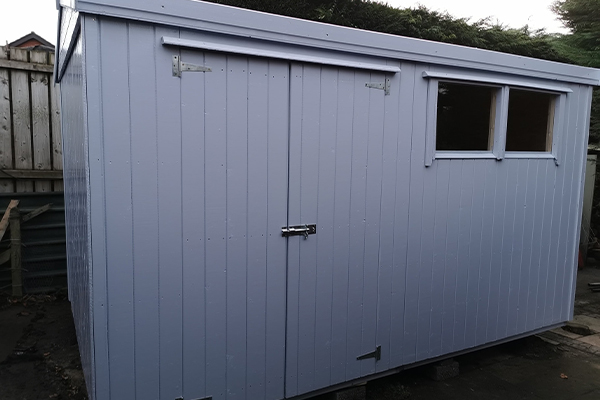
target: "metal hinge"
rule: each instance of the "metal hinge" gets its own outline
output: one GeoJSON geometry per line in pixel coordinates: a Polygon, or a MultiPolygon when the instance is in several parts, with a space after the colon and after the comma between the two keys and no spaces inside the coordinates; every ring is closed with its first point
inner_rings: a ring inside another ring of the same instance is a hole
{"type": "Polygon", "coordinates": [[[211,68],[203,66],[187,63],[182,62],[179,56],[175,55],[174,54],[173,59],[172,70],[173,76],[181,77],[181,73],[184,71],[199,72],[211,72],[211,68]]]}
{"type": "MultiPolygon", "coordinates": [[[[207,396],[209,397],[206,397],[194,399],[192,400],[212,400],[212,396],[207,396]]],[[[184,400],[184,397],[182,396],[175,399],[176,400],[184,400]]]]}
{"type": "Polygon", "coordinates": [[[376,350],[372,352],[357,357],[357,360],[363,360],[373,358],[375,358],[376,361],[379,361],[381,358],[381,346],[377,346],[376,350]]]}
{"type": "Polygon", "coordinates": [[[299,225],[286,227],[282,227],[282,236],[286,237],[293,236],[304,236],[306,240],[309,235],[316,234],[316,224],[311,224],[307,225],[299,225]]]}
{"type": "Polygon", "coordinates": [[[369,88],[376,89],[384,90],[385,94],[386,95],[390,95],[390,79],[386,78],[384,83],[366,83],[365,86],[369,88]]]}

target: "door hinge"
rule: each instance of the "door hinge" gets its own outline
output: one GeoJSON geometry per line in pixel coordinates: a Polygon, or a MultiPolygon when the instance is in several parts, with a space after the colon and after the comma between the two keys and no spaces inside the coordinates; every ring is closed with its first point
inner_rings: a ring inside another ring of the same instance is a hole
{"type": "Polygon", "coordinates": [[[363,360],[373,358],[375,358],[376,361],[379,361],[381,358],[381,346],[377,346],[376,350],[372,352],[357,357],[357,360],[363,360]]]}
{"type": "Polygon", "coordinates": [[[183,71],[198,72],[212,72],[211,68],[203,66],[187,63],[182,62],[179,56],[175,55],[173,57],[172,70],[173,76],[180,77],[183,71]]]}
{"type": "Polygon", "coordinates": [[[293,236],[304,236],[305,240],[310,235],[316,234],[316,224],[311,224],[307,225],[299,225],[286,227],[282,227],[282,236],[286,237],[293,236]]]}
{"type": "MultiPolygon", "coordinates": [[[[208,397],[199,398],[193,399],[191,400],[212,400],[212,396],[208,396],[208,397]]],[[[184,400],[184,397],[182,396],[175,399],[176,400],[184,400]]]]}
{"type": "Polygon", "coordinates": [[[366,83],[365,86],[369,88],[376,89],[384,90],[385,95],[390,95],[390,78],[386,78],[384,83],[366,83]]]}

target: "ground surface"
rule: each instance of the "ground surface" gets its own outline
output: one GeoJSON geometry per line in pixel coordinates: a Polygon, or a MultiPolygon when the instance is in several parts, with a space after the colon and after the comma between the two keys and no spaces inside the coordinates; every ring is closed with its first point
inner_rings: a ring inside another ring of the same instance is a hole
{"type": "MultiPolygon", "coordinates": [[[[587,282],[600,282],[600,268],[587,268],[578,274],[578,291],[575,304],[576,323],[590,327],[590,331],[582,335],[558,328],[538,336],[533,336],[502,345],[457,357],[461,371],[459,376],[442,382],[434,382],[427,377],[427,366],[411,369],[389,377],[370,382],[367,386],[367,400],[418,400],[433,399],[488,400],[557,399],[600,400],[600,293],[591,293],[587,286],[587,282]]],[[[14,304],[5,296],[0,298],[0,400],[87,399],[69,304],[62,295],[30,297],[14,304]]],[[[323,395],[319,400],[331,398],[323,395]]]]}
{"type": "Polygon", "coordinates": [[[87,398],[70,308],[70,304],[63,295],[56,294],[49,296],[26,296],[22,301],[14,302],[5,296],[0,297],[0,400],[15,400],[68,399],[81,400],[87,398]]]}

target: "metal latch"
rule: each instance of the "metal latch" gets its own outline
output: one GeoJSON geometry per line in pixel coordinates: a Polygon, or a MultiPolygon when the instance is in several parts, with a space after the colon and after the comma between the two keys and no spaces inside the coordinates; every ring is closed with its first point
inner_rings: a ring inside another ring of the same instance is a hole
{"type": "Polygon", "coordinates": [[[307,225],[299,225],[286,227],[282,227],[282,236],[286,237],[293,236],[304,236],[306,240],[309,235],[316,234],[316,224],[311,224],[307,225]]]}
{"type": "Polygon", "coordinates": [[[179,56],[175,55],[174,54],[173,59],[172,70],[173,76],[181,77],[181,73],[184,71],[201,72],[211,72],[211,68],[203,66],[187,63],[182,62],[179,56]]]}
{"type": "Polygon", "coordinates": [[[386,78],[384,83],[366,83],[365,86],[369,88],[384,90],[385,95],[390,95],[390,78],[386,78]]]}
{"type": "Polygon", "coordinates": [[[363,360],[373,358],[375,358],[376,361],[379,361],[381,358],[381,346],[377,346],[376,350],[372,352],[357,357],[357,360],[363,360]]]}

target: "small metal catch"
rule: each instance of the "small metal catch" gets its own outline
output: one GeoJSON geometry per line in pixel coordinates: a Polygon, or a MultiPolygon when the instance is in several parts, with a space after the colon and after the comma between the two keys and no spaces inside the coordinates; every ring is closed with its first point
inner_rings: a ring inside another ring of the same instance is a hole
{"type": "Polygon", "coordinates": [[[377,346],[376,350],[372,352],[357,357],[357,360],[363,360],[373,358],[375,358],[376,361],[379,361],[381,358],[381,346],[377,346]]]}
{"type": "Polygon", "coordinates": [[[295,236],[304,236],[305,239],[307,239],[309,235],[316,234],[316,224],[311,224],[309,225],[299,225],[286,227],[282,227],[282,236],[286,237],[295,236]]]}
{"type": "Polygon", "coordinates": [[[390,79],[386,78],[384,83],[366,83],[365,86],[369,88],[376,89],[384,90],[385,95],[390,95],[390,79]]]}
{"type": "Polygon", "coordinates": [[[180,77],[183,71],[198,72],[212,72],[211,68],[203,66],[187,63],[182,62],[179,56],[175,55],[173,57],[172,70],[173,76],[180,77]]]}

